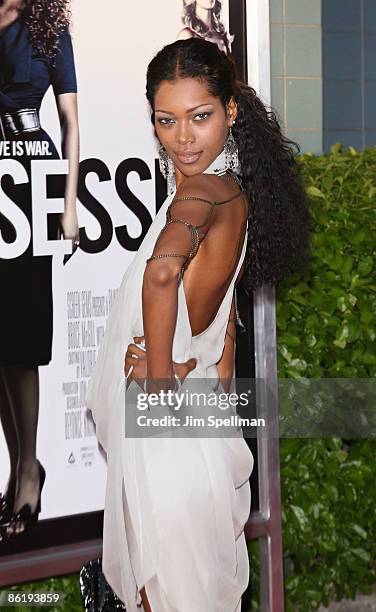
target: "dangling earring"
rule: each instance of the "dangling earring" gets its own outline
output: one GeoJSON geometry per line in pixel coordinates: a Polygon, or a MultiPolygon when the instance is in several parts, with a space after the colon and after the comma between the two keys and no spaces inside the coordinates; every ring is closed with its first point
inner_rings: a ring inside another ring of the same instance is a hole
{"type": "Polygon", "coordinates": [[[165,148],[164,148],[162,144],[158,151],[159,159],[159,164],[160,170],[162,174],[167,181],[167,185],[168,195],[172,194],[176,187],[174,168],[173,163],[167,152],[165,148]]]}
{"type": "Polygon", "coordinates": [[[232,133],[232,128],[230,127],[229,134],[226,142],[224,146],[225,158],[225,163],[226,169],[230,170],[239,175],[241,171],[239,160],[238,152],[238,148],[235,140],[232,133]]]}

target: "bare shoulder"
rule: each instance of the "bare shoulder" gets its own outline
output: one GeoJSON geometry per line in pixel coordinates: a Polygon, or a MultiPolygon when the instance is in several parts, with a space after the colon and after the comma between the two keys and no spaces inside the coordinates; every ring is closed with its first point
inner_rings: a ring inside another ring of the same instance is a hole
{"type": "Polygon", "coordinates": [[[186,28],[181,29],[178,34],[176,38],[176,40],[183,40],[187,39],[192,38],[192,32],[188,27],[184,27],[186,28]]]}
{"type": "Polygon", "coordinates": [[[199,174],[185,178],[176,191],[176,197],[182,197],[186,198],[190,196],[197,198],[202,198],[211,202],[215,202],[224,200],[230,197],[239,191],[239,186],[232,181],[228,181],[213,174],[199,174]]]}

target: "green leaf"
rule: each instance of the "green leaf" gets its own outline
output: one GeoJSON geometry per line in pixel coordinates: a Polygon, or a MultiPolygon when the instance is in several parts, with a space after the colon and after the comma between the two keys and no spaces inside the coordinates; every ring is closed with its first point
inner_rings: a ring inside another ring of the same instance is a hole
{"type": "Polygon", "coordinates": [[[331,553],[336,552],[337,548],[336,544],[333,540],[329,538],[329,536],[326,538],[322,536],[320,536],[319,541],[319,546],[322,552],[326,552],[331,553]]]}
{"type": "Polygon", "coordinates": [[[340,449],[338,450],[337,450],[335,454],[339,462],[343,463],[347,458],[348,457],[348,453],[345,451],[340,449]]]}
{"type": "Polygon", "coordinates": [[[303,359],[291,359],[289,366],[300,372],[304,372],[307,368],[307,362],[303,359]]]}
{"type": "Polygon", "coordinates": [[[371,560],[371,557],[368,551],[367,551],[362,548],[353,548],[351,551],[352,554],[363,561],[367,563],[371,560]]]}
{"type": "Polygon", "coordinates": [[[313,197],[324,199],[325,199],[325,196],[320,189],[319,189],[313,185],[310,185],[306,190],[308,194],[309,195],[313,197]]]}
{"type": "Polygon", "coordinates": [[[359,262],[357,269],[358,274],[362,277],[367,275],[373,270],[374,266],[374,261],[373,257],[369,256],[367,256],[359,262]]]}
{"type": "Polygon", "coordinates": [[[355,523],[350,523],[349,527],[358,535],[363,539],[367,541],[368,537],[367,533],[365,529],[359,525],[355,523]]]}
{"type": "Polygon", "coordinates": [[[313,348],[317,342],[317,338],[316,337],[313,333],[309,333],[306,337],[306,343],[309,348],[313,348]]]}
{"type": "Polygon", "coordinates": [[[346,502],[351,505],[355,503],[356,502],[358,497],[356,489],[353,485],[349,484],[345,486],[344,491],[346,502]]]}
{"type": "Polygon", "coordinates": [[[301,339],[297,336],[290,334],[281,335],[279,339],[284,344],[290,347],[294,347],[302,345],[301,344],[301,339]]]}
{"type": "Polygon", "coordinates": [[[341,150],[342,148],[342,144],[338,142],[334,144],[330,147],[330,152],[334,155],[338,154],[341,150]]]}
{"type": "Polygon", "coordinates": [[[373,311],[368,303],[362,303],[359,305],[360,313],[360,319],[362,323],[362,324],[367,325],[376,319],[376,315],[373,311]]]}
{"type": "Polygon", "coordinates": [[[325,481],[322,485],[324,490],[326,493],[329,499],[330,499],[334,502],[338,502],[338,491],[337,487],[326,482],[325,481]]]}
{"type": "Polygon", "coordinates": [[[348,325],[344,324],[341,328],[339,332],[336,337],[336,340],[332,343],[336,346],[341,349],[345,349],[347,342],[347,337],[348,339],[350,333],[348,325]]]}
{"type": "Polygon", "coordinates": [[[283,358],[290,362],[292,358],[292,354],[289,352],[286,346],[282,344],[278,344],[278,347],[279,351],[283,358]]]}
{"type": "Polygon", "coordinates": [[[353,245],[357,245],[361,243],[365,240],[367,235],[365,229],[361,228],[352,236],[353,245]]]}
{"type": "Polygon", "coordinates": [[[296,519],[295,521],[298,527],[303,531],[306,529],[309,524],[309,521],[303,509],[295,505],[291,505],[290,507],[293,513],[293,517],[296,519]]]}

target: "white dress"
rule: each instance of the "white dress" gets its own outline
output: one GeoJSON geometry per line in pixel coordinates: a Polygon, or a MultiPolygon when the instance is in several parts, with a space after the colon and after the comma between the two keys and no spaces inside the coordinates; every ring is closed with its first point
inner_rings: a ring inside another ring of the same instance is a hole
{"type": "MultiPolygon", "coordinates": [[[[96,427],[97,438],[107,454],[107,479],[104,518],[102,568],[108,583],[126,606],[127,612],[143,611],[139,590],[144,586],[153,612],[240,612],[242,595],[249,584],[249,563],[244,528],[250,512],[251,494],[249,480],[254,464],[253,456],[241,433],[232,437],[125,437],[125,390],[124,359],[126,348],[135,336],[143,335],[141,291],[146,260],[151,255],[159,233],[166,221],[166,211],[173,198],[173,192],[164,201],[132,262],[127,269],[110,314],[87,395],[87,405],[92,412],[96,427]]],[[[199,335],[192,337],[183,283],[178,287],[178,314],[173,343],[173,361],[183,362],[194,356],[198,366],[186,377],[207,380],[207,390],[212,391],[214,379],[219,380],[216,364],[222,355],[235,281],[245,256],[247,236],[246,232],[240,258],[234,275],[213,322],[199,335]]],[[[220,155],[205,172],[220,174],[223,170],[223,160],[220,155]]]]}

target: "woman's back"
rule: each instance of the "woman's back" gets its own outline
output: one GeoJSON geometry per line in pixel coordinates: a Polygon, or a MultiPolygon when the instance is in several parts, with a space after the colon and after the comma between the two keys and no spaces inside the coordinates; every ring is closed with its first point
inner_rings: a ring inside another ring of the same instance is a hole
{"type": "MultiPolygon", "coordinates": [[[[201,335],[213,321],[230,285],[240,257],[246,231],[248,212],[248,205],[244,195],[236,182],[227,175],[220,177],[212,175],[206,175],[203,179],[211,182],[210,189],[211,199],[215,204],[215,209],[209,230],[200,244],[197,254],[190,263],[183,275],[183,287],[193,336],[201,335]]],[[[200,181],[203,177],[195,177],[197,181],[197,188],[200,192],[200,181]]],[[[195,189],[195,185],[190,185],[190,190],[195,189]]]]}

